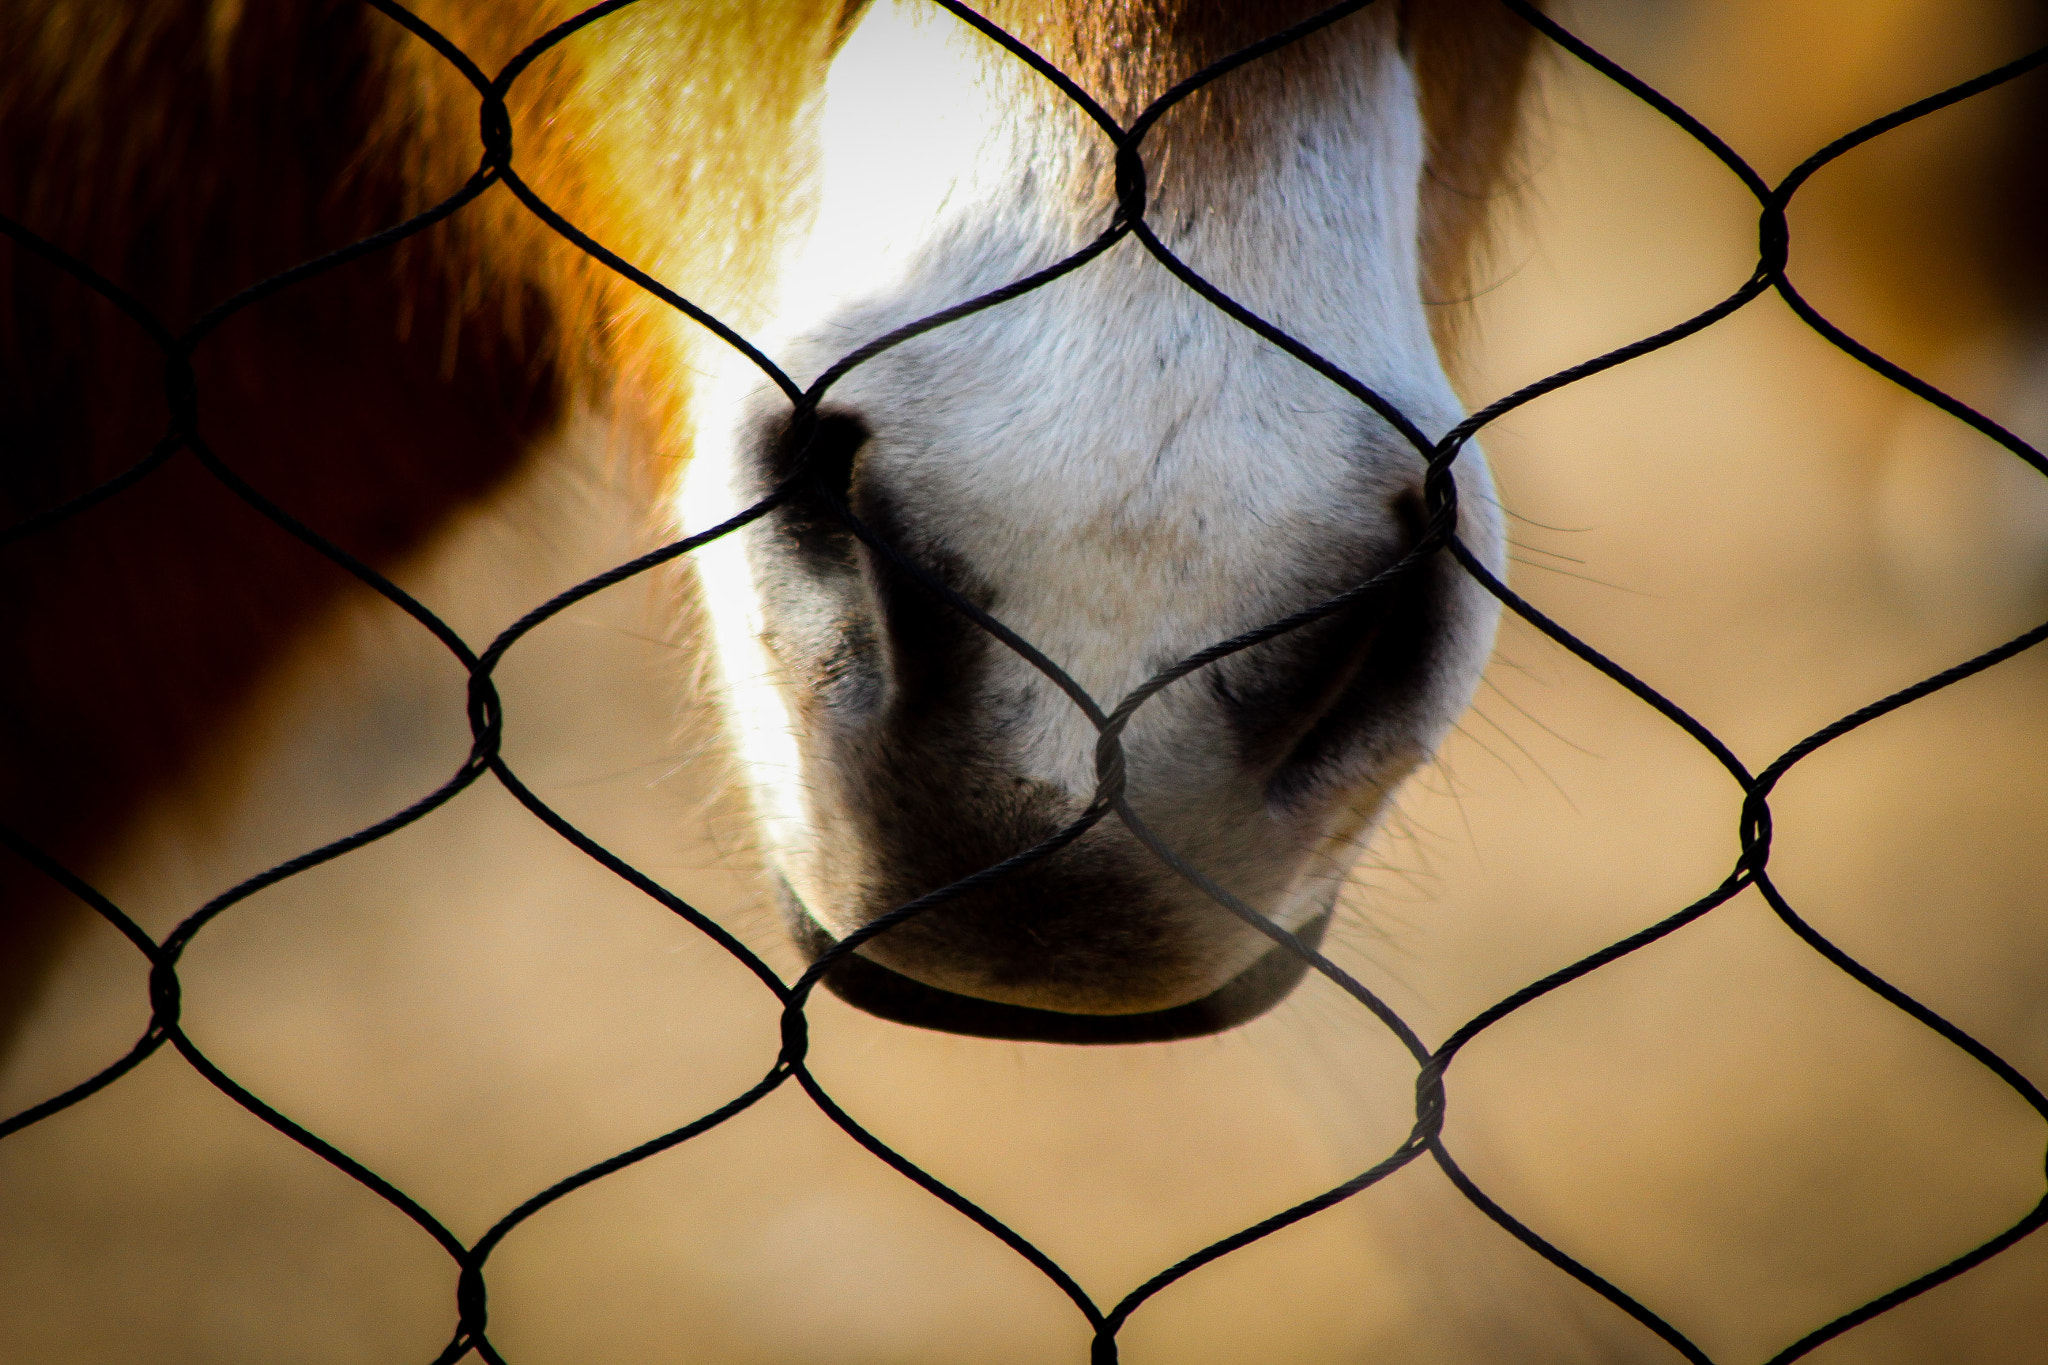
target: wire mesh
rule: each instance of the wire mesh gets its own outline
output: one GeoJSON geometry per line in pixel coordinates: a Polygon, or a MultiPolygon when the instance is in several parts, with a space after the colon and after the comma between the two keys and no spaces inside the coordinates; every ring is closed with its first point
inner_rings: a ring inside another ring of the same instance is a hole
{"type": "MultiPolygon", "coordinates": [[[[1426,1157],[1472,1205],[1527,1248],[1628,1314],[1685,1360],[1710,1365],[1709,1354],[1619,1285],[1554,1245],[1475,1183],[1444,1141],[1449,1070],[1467,1045],[1525,1006],[1672,934],[1754,887],[1789,933],[1849,978],[1972,1059],[2048,1120],[2048,1096],[1998,1054],[1852,957],[1802,917],[1771,878],[1772,793],[1795,765],[1857,728],[2014,657],[2048,638],[2048,623],[1840,717],[1752,772],[1706,725],[1501,582],[1457,538],[1455,460],[1476,434],[1534,399],[1695,335],[1772,293],[1830,344],[2048,476],[2048,458],[1992,420],[1859,342],[1820,313],[1788,278],[1790,203],[1817,172],[1855,147],[2048,64],[2045,48],[1872,121],[1815,152],[1776,184],[1767,182],[1709,128],[1526,0],[1500,1],[1556,47],[1651,107],[1715,157],[1757,203],[1757,264],[1738,289],[1693,318],[1517,389],[1432,440],[1384,396],[1242,305],[1179,259],[1148,225],[1143,143],[1167,109],[1230,72],[1368,8],[1375,0],[1347,0],[1187,77],[1123,127],[1067,75],[959,0],[932,0],[1044,77],[1101,129],[1116,153],[1117,206],[1094,240],[1057,264],[867,342],[802,387],[737,331],[626,261],[562,216],[519,173],[507,100],[518,80],[549,49],[633,2],[607,0],[538,37],[493,76],[397,0],[364,0],[447,61],[476,89],[483,152],[475,172],[454,195],[414,218],[241,290],[176,334],[122,287],[23,224],[0,218],[0,231],[117,307],[163,352],[170,423],[162,438],[117,478],[0,533],[9,546],[140,487],[174,459],[192,459],[242,502],[405,612],[467,670],[470,750],[462,765],[431,793],[372,825],[256,874],[197,908],[158,941],[86,881],[14,832],[0,829],[7,846],[118,929],[149,963],[150,1025],[126,1054],[86,1080],[0,1123],[2,1139],[91,1097],[167,1046],[242,1108],[366,1187],[421,1228],[457,1265],[456,1327],[436,1363],[505,1359],[489,1337],[488,1265],[496,1249],[532,1215],[581,1188],[738,1118],[770,1093],[792,1083],[861,1147],[1027,1260],[1064,1293],[1091,1329],[1093,1365],[1116,1361],[1120,1328],[1156,1294],[1196,1269],[1352,1197],[1426,1157]],[[1711,755],[1742,794],[1738,858],[1718,885],[1690,905],[1497,1001],[1433,1048],[1361,981],[1212,882],[1144,823],[1125,800],[1123,733],[1140,707],[1167,685],[1220,659],[1345,609],[1438,555],[1449,555],[1510,610],[1663,717],[1711,755]],[[826,971],[865,942],[1063,847],[1113,817],[1169,867],[1334,984],[1388,1028],[1415,1064],[1414,1122],[1403,1142],[1358,1175],[1172,1263],[1112,1303],[1097,1303],[1054,1258],[864,1128],[839,1105],[808,1066],[807,1003],[826,971]],[[1095,726],[1098,787],[1086,812],[1053,836],[963,880],[901,906],[840,941],[794,981],[786,981],[726,929],[599,843],[540,799],[503,758],[505,719],[493,673],[528,633],[575,604],[760,519],[803,487],[819,488],[845,527],[1051,680],[1095,726]],[[1036,289],[1089,263],[1131,238],[1189,289],[1383,418],[1426,459],[1426,528],[1401,560],[1336,597],[1183,658],[1106,710],[1037,648],[923,570],[861,521],[812,474],[808,445],[824,395],[850,372],[898,344],[1036,289]],[[537,606],[478,650],[405,590],[272,502],[217,455],[203,433],[192,356],[224,322],[262,299],[401,243],[501,187],[568,242],[737,349],[783,392],[802,459],[773,492],[724,523],[621,564],[537,606]],[[259,891],[408,827],[488,776],[544,825],[743,963],[781,1006],[781,1052],[759,1081],[699,1118],[565,1178],[510,1209],[473,1242],[464,1243],[416,1199],[227,1075],[181,1028],[179,960],[203,930],[259,891]]],[[[1998,1255],[2048,1222],[2047,1191],[2028,1213],[1993,1238],[1808,1331],[1769,1358],[1782,1365],[1998,1255]]]]}

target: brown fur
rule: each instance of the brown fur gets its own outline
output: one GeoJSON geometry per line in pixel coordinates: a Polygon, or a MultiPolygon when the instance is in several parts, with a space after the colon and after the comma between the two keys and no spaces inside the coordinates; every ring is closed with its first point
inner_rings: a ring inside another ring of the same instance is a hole
{"type": "MultiPolygon", "coordinates": [[[[129,289],[174,332],[238,288],[411,216],[459,187],[478,162],[476,94],[436,53],[357,0],[245,6],[237,0],[22,0],[1,9],[0,211],[129,289]]],[[[542,226],[501,188],[405,245],[269,299],[228,322],[196,353],[203,438],[250,483],[350,553],[387,567],[512,475],[573,402],[606,402],[620,352],[659,353],[649,307],[542,226]]],[[[284,647],[357,588],[346,575],[238,502],[185,453],[121,496],[0,552],[0,623],[12,650],[0,678],[0,819],[84,875],[115,846],[143,801],[194,770],[284,647]]],[[[714,138],[682,175],[595,153],[562,131],[587,67],[611,78],[597,122],[739,124],[727,112],[743,93],[730,82],[685,102],[616,84],[665,39],[684,54],[744,62],[768,44],[821,53],[828,4],[656,6],[544,57],[515,90],[520,170],[572,218],[640,260],[697,173],[743,194],[775,169],[714,138]]],[[[0,238],[0,522],[10,525],[89,489],[142,458],[167,428],[162,355],[131,321],[51,264],[0,238]]],[[[0,1041],[57,938],[69,898],[10,854],[0,854],[0,1041]]],[[[531,0],[476,6],[447,0],[422,12],[489,71],[578,5],[531,0]]],[[[793,112],[802,80],[747,82],[750,113],[793,112]]],[[[751,223],[724,203],[707,220],[751,223]]]]}
{"type": "MultiPolygon", "coordinates": [[[[1536,34],[1498,0],[1388,0],[1221,78],[1166,118],[1147,142],[1147,160],[1169,185],[1179,163],[1194,162],[1193,175],[1214,165],[1206,158],[1252,142],[1239,134],[1281,85],[1325,78],[1318,68],[1347,56],[1335,42],[1345,26],[1394,23],[1420,87],[1428,145],[1422,204],[1425,298],[1456,306],[1466,298],[1485,219],[1497,200],[1512,160],[1516,128],[1536,34]]],[[[986,11],[1080,82],[1125,127],[1175,83],[1228,55],[1327,9],[1323,0],[1148,0],[1049,8],[1028,0],[1001,0],[986,11]]],[[[1435,316],[1440,345],[1450,343],[1460,311],[1452,305],[1435,316]]]]}
{"type": "Polygon", "coordinates": [[[1517,124],[1527,84],[1535,32],[1495,0],[1406,0],[1401,9],[1405,45],[1417,74],[1428,145],[1422,202],[1424,298],[1442,306],[1433,316],[1440,347],[1451,341],[1483,252],[1482,228],[1504,194],[1515,154],[1517,124]]]}

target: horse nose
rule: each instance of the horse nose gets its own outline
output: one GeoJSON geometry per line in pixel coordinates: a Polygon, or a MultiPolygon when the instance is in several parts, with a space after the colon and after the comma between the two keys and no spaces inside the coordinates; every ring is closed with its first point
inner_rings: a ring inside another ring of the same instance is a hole
{"type": "MultiPolygon", "coordinates": [[[[1213,1032],[1258,1014],[1286,995],[1304,972],[1304,958],[1195,887],[1112,815],[1062,848],[986,875],[1069,826],[1094,800],[1093,730],[1058,688],[1039,678],[977,618],[978,608],[1034,637],[1050,627],[1053,652],[1114,676],[1144,644],[1022,595],[998,556],[962,557],[934,528],[961,526],[926,507],[928,489],[864,464],[867,429],[859,420],[826,415],[780,473],[786,479],[803,457],[810,487],[782,511],[782,532],[761,544],[786,583],[811,586],[776,616],[775,644],[799,691],[807,749],[809,845],[786,862],[785,906],[796,941],[825,965],[824,987],[872,1014],[966,1034],[1075,1041],[1133,1041],[1213,1032]],[[835,945],[887,917],[892,926],[845,949],[835,945]],[[897,911],[942,892],[908,918],[897,911]]],[[[1421,569],[1209,665],[1145,704],[1127,735],[1130,808],[1170,846],[1184,850],[1252,909],[1301,934],[1319,936],[1340,879],[1303,876],[1334,793],[1357,776],[1358,756],[1392,788],[1419,747],[1401,710],[1427,670],[1435,580],[1421,569]]],[[[1392,510],[1333,525],[1320,555],[1254,610],[1276,616],[1373,578],[1416,544],[1420,500],[1399,493],[1392,510]]],[[[1134,586],[1132,612],[1153,601],[1191,642],[1233,627],[1202,616],[1186,590],[1168,582],[1134,586]]]]}

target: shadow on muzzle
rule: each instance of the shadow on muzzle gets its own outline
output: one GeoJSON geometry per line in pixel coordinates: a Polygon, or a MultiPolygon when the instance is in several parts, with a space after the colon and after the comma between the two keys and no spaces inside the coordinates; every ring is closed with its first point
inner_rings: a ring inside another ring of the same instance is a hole
{"type": "MultiPolygon", "coordinates": [[[[1207,996],[1163,1010],[1126,1014],[1076,1014],[981,999],[932,987],[854,952],[843,957],[823,975],[822,984],[842,1001],[881,1019],[927,1029],[982,1038],[1088,1045],[1164,1042],[1219,1033],[1257,1018],[1285,998],[1305,976],[1308,963],[1288,948],[1276,943],[1250,966],[1207,996]]],[[[808,962],[814,963],[838,942],[812,918],[786,883],[777,878],[777,893],[788,930],[808,962]]],[[[1295,933],[1307,948],[1319,948],[1334,910],[1326,910],[1295,933]]]]}

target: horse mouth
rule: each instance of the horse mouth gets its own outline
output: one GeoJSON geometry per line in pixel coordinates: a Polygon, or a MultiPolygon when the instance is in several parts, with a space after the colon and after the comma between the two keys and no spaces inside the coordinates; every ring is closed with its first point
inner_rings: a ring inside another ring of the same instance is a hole
{"type": "MultiPolygon", "coordinates": [[[[1216,1034],[1259,1017],[1289,995],[1305,976],[1309,962],[1283,944],[1275,944],[1244,970],[1204,997],[1165,1009],[1129,1014],[1079,1014],[982,999],[928,985],[854,952],[842,956],[822,975],[822,984],[842,1001],[878,1018],[915,1027],[979,1038],[1086,1045],[1164,1042],[1216,1034]]],[[[800,951],[814,964],[839,941],[817,923],[786,883],[777,878],[778,895],[790,931],[800,951]]],[[[1307,948],[1319,948],[1335,907],[1324,910],[1295,933],[1307,948]]]]}

